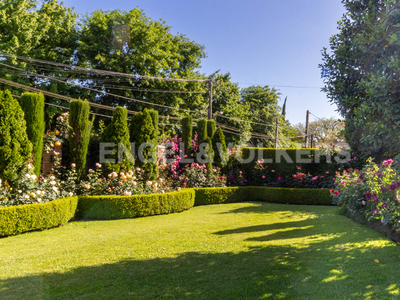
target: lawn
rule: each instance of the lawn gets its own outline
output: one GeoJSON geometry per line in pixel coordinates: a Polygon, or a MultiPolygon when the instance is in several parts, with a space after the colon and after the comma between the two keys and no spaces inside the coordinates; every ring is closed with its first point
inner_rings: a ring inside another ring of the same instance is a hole
{"type": "Polygon", "coordinates": [[[234,204],[202,206],[177,214],[111,221],[86,221],[72,222],[59,228],[0,239],[0,299],[391,299],[399,297],[400,279],[400,248],[383,236],[340,215],[337,207],[307,206],[247,202],[234,204]]]}

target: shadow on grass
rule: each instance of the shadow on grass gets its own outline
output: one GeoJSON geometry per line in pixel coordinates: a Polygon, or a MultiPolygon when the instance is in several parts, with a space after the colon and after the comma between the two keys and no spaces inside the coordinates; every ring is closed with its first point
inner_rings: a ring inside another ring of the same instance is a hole
{"type": "MultiPolygon", "coordinates": [[[[339,245],[349,242],[365,242],[357,234],[346,233],[338,237],[333,237],[327,240],[314,242],[303,248],[297,248],[289,245],[281,246],[264,246],[250,247],[247,251],[236,253],[210,253],[188,252],[173,258],[159,258],[144,260],[125,260],[110,264],[106,263],[101,265],[80,267],[65,273],[42,273],[35,276],[8,279],[0,281],[0,299],[208,299],[346,299],[350,298],[365,299],[368,295],[374,299],[395,299],[392,291],[398,289],[397,285],[400,266],[397,247],[384,247],[376,249],[354,248],[347,249],[339,245]],[[371,260],[371,252],[381,260],[379,264],[371,260]]],[[[303,230],[303,237],[309,229],[286,230],[287,238],[294,238],[303,230]]],[[[276,232],[275,239],[281,238],[276,232]]],[[[306,222],[298,225],[306,226],[306,222]]]]}

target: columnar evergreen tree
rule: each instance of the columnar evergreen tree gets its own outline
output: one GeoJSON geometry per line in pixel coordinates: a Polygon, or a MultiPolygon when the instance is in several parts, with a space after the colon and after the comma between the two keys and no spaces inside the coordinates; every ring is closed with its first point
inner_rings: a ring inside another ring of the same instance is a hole
{"type": "Polygon", "coordinates": [[[26,165],[31,155],[32,149],[32,145],[28,138],[26,131],[26,122],[24,118],[24,113],[17,100],[14,99],[9,91],[0,91],[0,179],[6,180],[11,184],[17,181],[21,174],[21,172],[26,165]]]}
{"type": "Polygon", "coordinates": [[[78,176],[81,180],[85,177],[86,173],[86,159],[88,148],[90,136],[89,112],[90,108],[89,106],[89,102],[80,100],[72,100],[70,104],[69,123],[70,127],[69,132],[69,141],[70,157],[72,162],[76,164],[76,168],[78,176]]]}
{"type": "Polygon", "coordinates": [[[197,129],[198,139],[199,143],[200,143],[206,139],[208,135],[207,134],[207,121],[206,119],[202,119],[197,122],[197,129]]]}
{"type": "Polygon", "coordinates": [[[214,120],[208,120],[207,123],[207,133],[208,137],[210,137],[212,139],[216,130],[216,121],[214,120]]]}
{"type": "Polygon", "coordinates": [[[182,129],[182,141],[184,144],[184,152],[187,157],[190,157],[191,155],[192,134],[193,128],[192,120],[192,116],[188,116],[184,118],[183,117],[181,121],[182,129]]]}
{"type": "Polygon", "coordinates": [[[33,154],[34,162],[33,162],[35,173],[38,177],[41,169],[42,158],[43,152],[43,137],[45,129],[44,112],[44,98],[43,94],[25,92],[20,99],[20,105],[24,112],[27,128],[27,132],[28,138],[32,144],[33,150],[33,154]]]}
{"type": "Polygon", "coordinates": [[[224,134],[221,128],[222,127],[218,127],[212,139],[212,144],[214,152],[214,164],[219,167],[223,167],[226,163],[228,158],[227,148],[224,134]]]}
{"type": "Polygon", "coordinates": [[[131,142],[133,142],[135,146],[135,153],[137,165],[142,167],[145,171],[145,175],[146,179],[153,180],[157,179],[158,175],[157,159],[157,147],[156,143],[153,139],[155,135],[154,131],[155,131],[153,120],[150,113],[146,108],[144,111],[135,115],[132,117],[130,126],[131,142]],[[146,148],[141,149],[139,148],[145,144],[147,144],[146,148]],[[153,156],[154,160],[150,161],[153,156]]]}
{"type": "Polygon", "coordinates": [[[131,154],[130,136],[127,121],[127,109],[122,107],[118,106],[113,114],[113,118],[111,122],[106,128],[101,139],[105,142],[115,143],[115,146],[113,150],[114,154],[115,164],[106,164],[107,171],[114,171],[119,172],[123,170],[127,171],[131,169],[134,164],[134,160],[131,154]],[[123,159],[121,163],[119,160],[119,152],[123,151],[123,159]],[[119,149],[121,147],[124,149],[119,149]]]}
{"type": "Polygon", "coordinates": [[[154,131],[153,130],[152,140],[156,143],[158,143],[159,137],[159,128],[158,130],[159,116],[158,111],[154,110],[148,110],[149,113],[152,119],[153,123],[154,131]]]}
{"type": "Polygon", "coordinates": [[[212,170],[212,162],[214,158],[214,153],[212,145],[212,141],[209,137],[205,137],[207,138],[202,142],[207,144],[206,149],[206,155],[205,155],[208,162],[206,164],[208,174],[211,174],[212,170]]]}

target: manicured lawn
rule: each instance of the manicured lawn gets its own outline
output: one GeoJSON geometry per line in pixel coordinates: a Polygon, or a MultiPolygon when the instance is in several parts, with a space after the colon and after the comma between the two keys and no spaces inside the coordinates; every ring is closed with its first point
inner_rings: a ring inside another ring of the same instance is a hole
{"type": "Polygon", "coordinates": [[[183,213],[127,220],[74,222],[60,228],[0,239],[0,299],[393,299],[400,296],[400,248],[379,234],[340,215],[336,207],[282,205],[284,204],[244,203],[196,207],[183,213]]]}

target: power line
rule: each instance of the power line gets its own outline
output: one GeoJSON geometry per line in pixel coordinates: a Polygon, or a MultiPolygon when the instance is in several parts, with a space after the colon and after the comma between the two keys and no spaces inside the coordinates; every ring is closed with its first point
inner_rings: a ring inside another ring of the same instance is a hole
{"type": "Polygon", "coordinates": [[[242,82],[238,84],[242,84],[247,85],[247,84],[252,85],[269,86],[273,87],[277,87],[292,88],[304,88],[321,89],[321,87],[317,87],[303,86],[290,86],[280,85],[266,84],[252,83],[248,83],[247,83],[242,82]]]}
{"type": "Polygon", "coordinates": [[[273,125],[265,123],[261,123],[249,121],[235,118],[219,115],[218,113],[213,113],[218,117],[223,117],[221,118],[231,119],[237,121],[245,122],[254,124],[267,126],[270,127],[274,127],[273,125]]]}
{"type": "Polygon", "coordinates": [[[11,66],[6,64],[0,63],[0,65],[1,65],[14,69],[22,71],[24,71],[38,77],[46,78],[52,80],[66,84],[74,86],[93,91],[98,93],[105,94],[119,98],[131,101],[148,104],[151,105],[165,108],[169,108],[183,111],[187,112],[200,113],[202,112],[191,111],[193,110],[184,109],[160,104],[157,104],[145,101],[127,97],[110,93],[103,91],[98,90],[87,87],[84,87],[80,85],[57,79],[57,78],[39,74],[21,69],[16,67],[11,66]]]}
{"type": "Polygon", "coordinates": [[[50,65],[58,66],[74,70],[78,70],[97,74],[115,76],[125,77],[135,79],[155,80],[159,81],[182,82],[208,82],[212,79],[182,79],[168,78],[156,77],[137,75],[117,72],[95,69],[90,69],[82,67],[65,64],[42,60],[30,58],[22,56],[14,55],[7,54],[0,52],[0,55],[7,57],[15,58],[26,61],[32,61],[50,65]]]}
{"type": "Polygon", "coordinates": [[[317,116],[310,112],[310,114],[319,120],[321,120],[321,118],[317,117],[317,116]]]}

